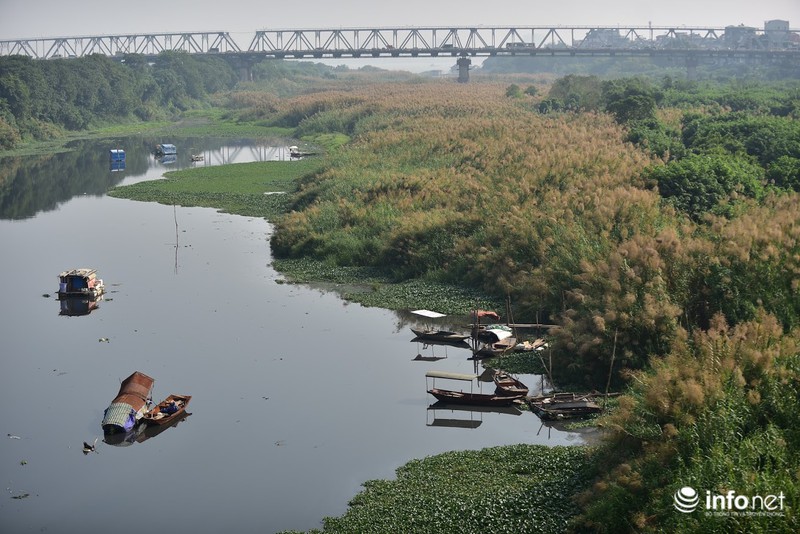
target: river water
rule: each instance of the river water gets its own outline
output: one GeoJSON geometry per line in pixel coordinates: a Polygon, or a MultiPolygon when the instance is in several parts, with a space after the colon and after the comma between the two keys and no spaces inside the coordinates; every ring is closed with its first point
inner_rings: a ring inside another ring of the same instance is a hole
{"type": "MultiPolygon", "coordinates": [[[[395,469],[410,460],[448,451],[517,443],[578,444],[583,436],[542,425],[535,415],[428,408],[434,400],[426,391],[425,371],[474,372],[468,350],[412,343],[410,315],[347,303],[332,292],[285,283],[270,266],[269,224],[261,219],[221,214],[212,209],[176,207],[111,198],[104,191],[116,184],[159,178],[165,170],[198,165],[285,159],[289,151],[280,141],[177,139],[178,157],[174,162],[159,161],[150,154],[156,140],[133,138],[79,143],[72,153],[0,160],[0,263],[6,304],[1,318],[0,429],[0,532],[159,531],[214,533],[225,530],[240,533],[319,528],[323,517],[341,515],[366,480],[394,477],[395,469]],[[120,443],[105,443],[100,424],[105,409],[118,392],[120,381],[137,369],[155,378],[155,401],[174,393],[192,395],[188,418],[157,435],[135,434],[120,443]],[[75,267],[96,267],[109,292],[89,314],[63,308],[56,298],[58,272],[75,267]],[[111,172],[107,149],[122,148],[127,152],[126,170],[111,172]],[[191,163],[187,147],[206,156],[203,162],[191,163]],[[96,453],[83,454],[82,444],[97,439],[96,453]]],[[[521,377],[535,390],[539,377],[521,377]]]]}

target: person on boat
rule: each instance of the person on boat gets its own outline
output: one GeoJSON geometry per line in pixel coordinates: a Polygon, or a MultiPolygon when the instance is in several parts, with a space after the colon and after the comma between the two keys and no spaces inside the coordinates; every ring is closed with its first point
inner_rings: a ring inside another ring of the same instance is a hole
{"type": "Polygon", "coordinates": [[[161,412],[170,415],[175,413],[178,411],[179,407],[175,401],[176,400],[172,400],[168,405],[162,408],[161,407],[161,412]]]}

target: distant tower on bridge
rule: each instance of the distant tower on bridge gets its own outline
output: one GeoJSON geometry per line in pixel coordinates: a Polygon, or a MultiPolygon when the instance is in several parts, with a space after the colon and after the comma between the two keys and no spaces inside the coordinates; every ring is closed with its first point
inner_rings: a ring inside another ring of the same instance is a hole
{"type": "Polygon", "coordinates": [[[457,61],[457,65],[459,69],[459,73],[458,80],[459,83],[467,83],[469,80],[469,69],[471,64],[471,60],[467,57],[460,57],[457,61]]]}

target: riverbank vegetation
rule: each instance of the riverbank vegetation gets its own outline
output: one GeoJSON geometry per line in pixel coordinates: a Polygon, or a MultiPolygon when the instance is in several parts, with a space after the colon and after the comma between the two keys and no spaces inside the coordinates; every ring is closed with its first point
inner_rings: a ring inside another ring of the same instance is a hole
{"type": "MultiPolygon", "coordinates": [[[[613,362],[615,384],[631,388],[615,414],[604,423],[609,443],[599,449],[597,481],[582,494],[583,511],[570,528],[612,532],[666,528],[790,531],[797,527],[799,436],[796,432],[800,361],[797,342],[800,311],[800,204],[795,183],[800,144],[796,86],[748,86],[732,101],[733,89],[663,81],[660,85],[640,80],[607,81],[573,76],[557,81],[544,98],[508,96],[506,88],[487,83],[460,87],[395,87],[305,96],[295,101],[298,130],[337,129],[352,137],[354,142],[331,156],[325,170],[302,182],[290,212],[279,220],[271,242],[276,257],[317,257],[333,265],[378,268],[395,280],[424,279],[476,288],[488,294],[512,296],[516,317],[539,314],[560,325],[552,333],[553,377],[600,389],[613,362]],[[786,507],[777,516],[684,516],[673,510],[672,495],[684,485],[718,493],[786,494],[786,507]]],[[[275,119],[291,125],[290,115],[276,111],[275,119]]]]}
{"type": "MultiPolygon", "coordinates": [[[[563,512],[554,498],[547,503],[562,522],[540,517],[539,487],[527,486],[503,501],[510,515],[497,514],[492,530],[516,529],[534,516],[542,529],[588,531],[797,531],[800,490],[800,401],[800,88],[795,84],[740,82],[720,84],[690,82],[673,78],[608,80],[570,74],[536,90],[509,90],[509,83],[476,79],[467,85],[438,81],[344,86],[334,77],[320,79],[327,90],[298,94],[285,85],[266,93],[256,84],[216,97],[226,104],[225,121],[284,131],[309,142],[327,143],[324,158],[246,165],[171,176],[163,182],[138,187],[138,198],[209,206],[270,218],[276,226],[270,240],[278,268],[305,274],[303,280],[346,282],[348,274],[373,286],[353,299],[377,296],[376,305],[401,307],[378,289],[390,281],[400,294],[424,285],[434,308],[448,287],[463,291],[446,312],[466,314],[476,294],[495,302],[510,298],[516,319],[534,317],[551,324],[552,374],[556,382],[603,390],[610,371],[614,387],[625,391],[614,414],[601,421],[606,437],[567,485],[577,507],[563,512]],[[785,508],[775,515],[729,515],[681,514],[673,508],[673,496],[683,485],[717,494],[786,495],[785,508]]],[[[379,531],[407,531],[419,505],[403,499],[414,486],[399,472],[397,483],[369,482],[345,518],[326,520],[324,532],[358,531],[368,520],[379,531]]],[[[493,492],[474,499],[450,487],[413,497],[447,504],[428,519],[457,527],[455,514],[487,511],[493,492]]],[[[531,450],[513,449],[514,455],[544,461],[531,450]]],[[[448,458],[421,460],[426,468],[448,458]]],[[[476,459],[468,453],[460,457],[467,466],[476,459]]],[[[505,468],[495,463],[489,470],[496,475],[505,468]]]]}
{"type": "Polygon", "coordinates": [[[165,180],[145,181],[109,191],[109,195],[141,201],[150,201],[192,207],[212,207],[228,213],[265,218],[271,221],[287,210],[289,197],[295,190],[300,177],[310,175],[320,168],[320,160],[309,159],[302,161],[276,161],[269,164],[250,163],[222,166],[212,166],[174,171],[165,173],[165,180]]]}
{"type": "Polygon", "coordinates": [[[231,112],[238,108],[259,109],[248,100],[248,95],[283,97],[311,90],[348,87],[353,84],[379,80],[406,80],[416,78],[410,74],[368,69],[355,71],[302,61],[295,62],[267,60],[253,66],[251,82],[240,82],[234,67],[221,56],[201,56],[175,51],[164,51],[153,60],[139,54],[127,54],[111,58],[101,54],[78,58],[60,58],[42,61],[22,56],[0,56],[0,155],[47,151],[73,137],[102,136],[141,133],[142,129],[165,134],[178,131],[183,135],[201,135],[213,123],[213,135],[260,136],[285,134],[279,127],[269,126],[231,112]]]}

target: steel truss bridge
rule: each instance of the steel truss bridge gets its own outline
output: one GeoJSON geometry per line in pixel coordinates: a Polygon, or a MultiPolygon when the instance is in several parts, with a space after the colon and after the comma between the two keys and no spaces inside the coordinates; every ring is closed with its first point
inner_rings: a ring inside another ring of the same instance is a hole
{"type": "Polygon", "coordinates": [[[800,61],[800,31],[787,26],[773,31],[741,26],[728,27],[580,26],[521,26],[350,28],[328,29],[288,29],[256,31],[246,42],[237,42],[228,31],[87,36],[0,40],[0,55],[22,55],[37,59],[72,58],[98,54],[114,57],[136,54],[154,56],[167,51],[181,51],[193,54],[218,54],[244,62],[252,62],[267,58],[313,58],[514,56],[526,55],[573,56],[624,56],[685,58],[690,62],[705,58],[765,61],[800,61]]]}

